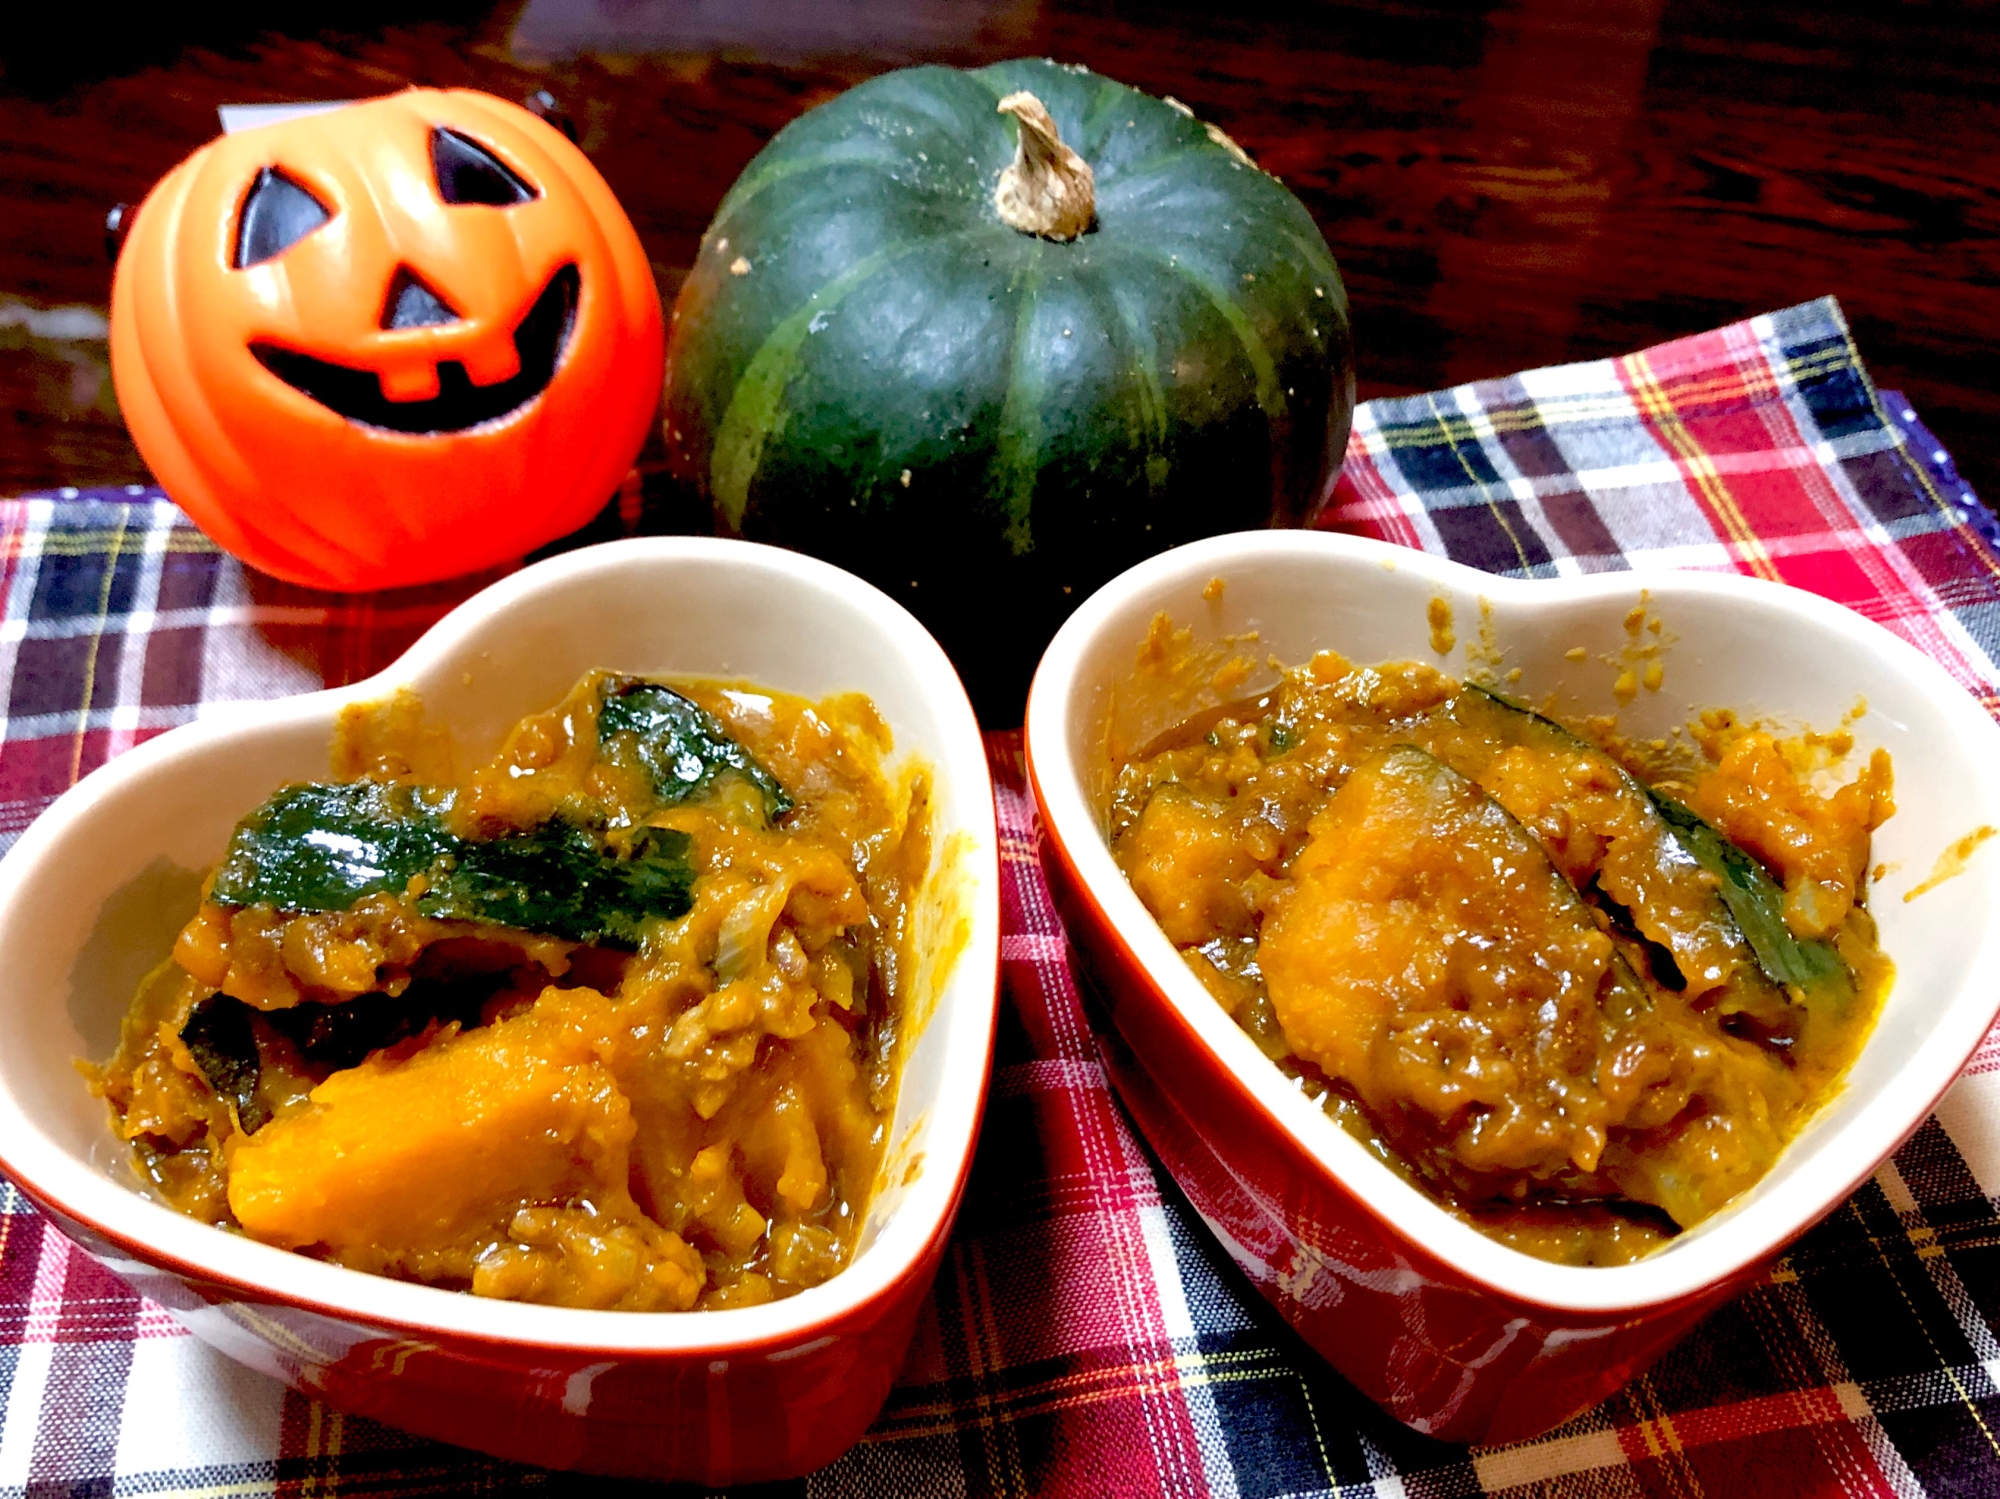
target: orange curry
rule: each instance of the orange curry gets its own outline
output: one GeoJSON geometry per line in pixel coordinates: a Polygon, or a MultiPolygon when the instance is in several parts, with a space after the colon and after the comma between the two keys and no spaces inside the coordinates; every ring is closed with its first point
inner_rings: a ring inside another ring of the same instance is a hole
{"type": "Polygon", "coordinates": [[[1113,852],[1139,895],[1211,994],[1274,1061],[1385,1162],[1489,1235],[1537,1257],[1584,1266],[1628,1262],[1709,1216],[1759,1179],[1838,1083],[1866,1036],[1892,976],[1864,902],[1871,831],[1893,812],[1885,751],[1829,795],[1814,786],[1852,747],[1846,734],[1784,740],[1715,712],[1693,727],[1697,749],[1663,769],[1660,754],[1545,717],[1502,693],[1413,663],[1360,668],[1326,651],[1265,694],[1191,717],[1118,767],[1108,810],[1113,852]]]}
{"type": "Polygon", "coordinates": [[[179,1210],[267,1242],[359,1269],[495,1297],[583,1307],[675,1311],[749,1305],[796,1293],[840,1271],[853,1255],[895,1104],[910,904],[929,859],[925,780],[884,775],[887,727],[858,695],[817,703],[741,686],[657,684],[592,673],[559,705],[520,721],[492,762],[454,780],[445,745],[409,698],[347,715],[336,747],[334,783],[286,788],[243,824],[169,959],[141,985],[113,1059],[89,1071],[149,1183],[179,1210]]]}

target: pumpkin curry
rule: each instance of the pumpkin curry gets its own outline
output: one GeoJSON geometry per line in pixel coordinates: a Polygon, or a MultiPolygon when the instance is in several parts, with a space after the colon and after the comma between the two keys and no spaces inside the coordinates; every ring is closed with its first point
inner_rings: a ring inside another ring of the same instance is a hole
{"type": "Polygon", "coordinates": [[[1692,727],[1699,750],[1664,771],[1614,738],[1563,725],[1498,692],[1415,663],[1359,668],[1326,651],[1263,695],[1188,718],[1118,768],[1109,808],[1114,857],[1208,991],[1295,1082],[1391,1167],[1488,1235],[1541,1259],[1587,1266],[1628,1262],[1707,1218],[1759,1179],[1837,1084],[1867,1035],[1892,975],[1864,901],[1871,831],[1892,813],[1890,761],[1881,750],[1838,790],[1815,789],[1852,746],[1845,734],[1785,740],[1714,711],[1692,727]]]}
{"type": "Polygon", "coordinates": [[[859,695],[819,703],[737,686],[678,687],[593,672],[554,708],[521,720],[494,759],[460,781],[413,698],[348,713],[335,746],[335,782],[287,786],[240,824],[196,914],[132,1001],[116,1056],[89,1073],[153,1188],[180,1211],[342,1265],[482,1295],[579,1307],[666,1311],[744,1306],[796,1293],[840,1271],[853,1254],[895,1104],[912,898],[930,860],[924,776],[885,777],[886,726],[859,695]]]}

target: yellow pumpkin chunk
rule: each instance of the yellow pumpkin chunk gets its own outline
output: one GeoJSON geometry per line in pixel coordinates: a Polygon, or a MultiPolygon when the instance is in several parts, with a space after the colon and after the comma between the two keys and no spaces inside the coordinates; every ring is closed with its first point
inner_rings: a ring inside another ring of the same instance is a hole
{"type": "MultiPolygon", "coordinates": [[[[1613,969],[1613,946],[1522,828],[1467,781],[1421,750],[1401,746],[1358,769],[1311,823],[1311,840],[1293,867],[1299,882],[1265,929],[1260,954],[1272,1003],[1293,1049],[1351,1087],[1378,1114],[1475,1172],[1512,1171],[1539,1177],[1595,1170],[1609,1124],[1625,1120],[1597,1081],[1599,1070],[1628,1033],[1601,1018],[1602,991],[1626,982],[1613,969]]],[[[1644,1006],[1633,981],[1624,1000],[1630,1010],[1644,1006]]]]}
{"type": "Polygon", "coordinates": [[[388,1243],[419,1250],[444,1246],[487,1224],[507,1222],[524,1203],[551,1201],[625,1179],[634,1126],[629,1103],[598,1056],[604,1044],[588,1022],[609,1014],[609,1005],[589,990],[556,991],[524,1016],[441,1040],[400,1059],[380,1052],[358,1067],[335,1074],[313,1090],[308,1108],[241,1141],[230,1160],[229,1203],[238,1221],[252,1236],[290,1248],[324,1244],[335,1253],[388,1243]]]}
{"type": "MultiPolygon", "coordinates": [[[[1105,806],[1113,856],[1192,972],[1258,1048],[1372,1154],[1472,1225],[1523,1252],[1576,1266],[1625,1263],[1703,1222],[1757,1183],[1838,1083],[1866,1037],[1894,971],[1876,940],[1864,881],[1871,833],[1893,810],[1889,758],[1878,750],[1843,784],[1824,790],[1856,746],[1848,729],[1781,740],[1718,708],[1685,727],[1688,744],[1624,741],[1607,722],[1561,723],[1483,684],[1460,684],[1420,665],[1358,666],[1325,651],[1256,696],[1196,712],[1117,765],[1105,806]]],[[[1140,657],[1141,671],[1176,671],[1169,657],[1191,638],[1160,616],[1140,657]]]]}

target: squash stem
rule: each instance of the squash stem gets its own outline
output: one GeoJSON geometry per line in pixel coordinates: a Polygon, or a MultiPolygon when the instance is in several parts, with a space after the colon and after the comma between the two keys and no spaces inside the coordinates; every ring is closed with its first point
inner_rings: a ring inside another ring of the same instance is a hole
{"type": "Polygon", "coordinates": [[[1090,166],[1061,139],[1054,121],[1040,100],[1030,91],[1018,91],[999,100],[998,111],[1015,117],[1020,128],[1016,158],[1001,173],[992,198],[1000,219],[1015,230],[1057,241],[1073,240],[1091,228],[1095,215],[1094,175],[1090,166]]]}

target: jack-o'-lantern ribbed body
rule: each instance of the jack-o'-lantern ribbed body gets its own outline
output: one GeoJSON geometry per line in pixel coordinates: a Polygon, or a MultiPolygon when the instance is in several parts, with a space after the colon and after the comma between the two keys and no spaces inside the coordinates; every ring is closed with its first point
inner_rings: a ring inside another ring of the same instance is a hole
{"type": "Polygon", "coordinates": [[[224,137],[197,151],[162,180],[141,206],[119,262],[112,298],[111,356],[119,400],[137,445],[167,491],[220,545],[262,570],[299,583],[342,590],[430,581],[508,561],[587,522],[614,492],[642,442],[660,392],[662,330],[658,295],[637,236],[609,188],[577,147],[525,110],[478,92],[418,90],[224,137]]]}

